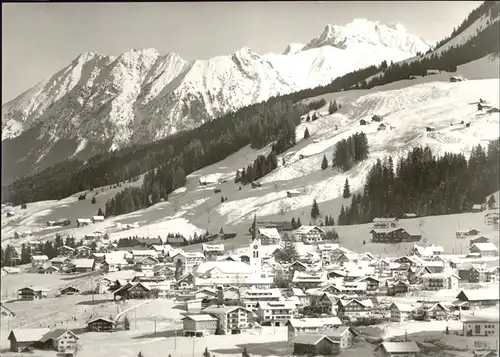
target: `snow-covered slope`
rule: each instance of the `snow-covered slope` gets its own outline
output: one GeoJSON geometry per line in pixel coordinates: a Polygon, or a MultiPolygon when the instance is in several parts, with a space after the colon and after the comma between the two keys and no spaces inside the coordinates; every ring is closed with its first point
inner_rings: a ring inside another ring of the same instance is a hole
{"type": "MultiPolygon", "coordinates": [[[[363,187],[367,173],[378,158],[383,159],[389,154],[396,160],[416,146],[427,145],[438,155],[450,152],[469,154],[473,146],[486,143],[498,138],[500,114],[496,113],[487,114],[477,110],[476,103],[480,97],[487,100],[495,107],[499,107],[500,79],[472,80],[455,83],[436,78],[437,81],[430,81],[398,89],[379,88],[369,91],[360,91],[357,98],[348,103],[343,102],[341,111],[329,116],[324,107],[324,115],[314,122],[306,122],[297,127],[297,138],[302,137],[306,126],[311,134],[311,139],[298,143],[299,149],[293,149],[282,155],[286,160],[286,165],[279,167],[259,181],[266,187],[277,185],[275,189],[252,197],[224,202],[218,209],[218,213],[222,216],[227,224],[234,224],[248,219],[257,210],[261,216],[279,214],[283,209],[292,211],[310,206],[314,198],[320,203],[341,197],[345,179],[348,178],[352,191],[363,187]],[[321,162],[324,154],[331,161],[335,143],[357,132],[366,132],[370,148],[370,154],[368,159],[347,172],[342,173],[321,170],[321,162]],[[385,122],[394,129],[378,131],[378,123],[371,122],[371,117],[375,114],[383,116],[385,122]],[[300,196],[287,198],[286,191],[291,189],[299,190],[300,196]],[[360,125],[361,118],[366,120],[370,123],[364,127],[360,125]],[[426,132],[426,126],[437,128],[432,132],[426,132]]],[[[408,85],[412,81],[403,81],[408,85]]]]}
{"type": "MultiPolygon", "coordinates": [[[[131,50],[117,57],[91,53],[83,53],[68,66],[11,101],[2,106],[2,149],[11,150],[11,161],[20,167],[40,168],[74,155],[84,158],[99,150],[118,148],[133,143],[155,140],[177,131],[191,128],[220,115],[273,96],[329,83],[335,78],[350,71],[386,60],[399,60],[410,57],[427,46],[423,41],[409,34],[401,27],[393,27],[363,20],[355,20],[352,24],[342,27],[328,25],[323,34],[307,45],[291,44],[283,55],[260,55],[245,47],[230,55],[216,57],[206,60],[186,61],[173,52],[163,55],[154,49],[131,50]],[[3,146],[7,138],[9,143],[3,146]]],[[[30,172],[11,170],[10,162],[4,164],[5,170],[16,176],[30,172]]]]}

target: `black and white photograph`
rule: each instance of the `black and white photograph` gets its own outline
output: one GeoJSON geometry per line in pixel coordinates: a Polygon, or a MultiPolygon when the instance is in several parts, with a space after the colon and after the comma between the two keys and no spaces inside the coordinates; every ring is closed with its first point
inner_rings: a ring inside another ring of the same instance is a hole
{"type": "Polygon", "coordinates": [[[2,2],[2,80],[0,350],[1,357],[457,357],[499,357],[500,351],[500,207],[500,1],[305,1],[83,2],[2,2]]]}

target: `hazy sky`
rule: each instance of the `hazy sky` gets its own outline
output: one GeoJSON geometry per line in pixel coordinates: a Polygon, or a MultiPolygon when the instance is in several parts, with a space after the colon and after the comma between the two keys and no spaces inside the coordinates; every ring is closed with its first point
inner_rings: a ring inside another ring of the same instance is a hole
{"type": "Polygon", "coordinates": [[[320,34],[326,24],[345,25],[357,17],[385,23],[401,22],[408,31],[433,43],[450,34],[481,1],[406,1],[368,2],[360,1],[320,2],[263,2],[125,3],[2,3],[2,103],[8,101],[66,66],[81,53],[91,51],[111,55],[117,55],[130,49],[154,47],[161,53],[176,52],[186,60],[201,59],[232,53],[245,45],[258,53],[282,52],[290,42],[306,43],[320,34]]]}

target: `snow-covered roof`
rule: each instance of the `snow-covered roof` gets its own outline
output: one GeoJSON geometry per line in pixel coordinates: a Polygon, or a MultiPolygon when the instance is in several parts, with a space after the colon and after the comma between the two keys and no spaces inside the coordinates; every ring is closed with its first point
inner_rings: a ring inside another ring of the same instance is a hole
{"type": "Polygon", "coordinates": [[[158,256],[158,252],[156,250],[152,249],[147,249],[149,250],[132,250],[132,252],[131,252],[133,256],[149,256],[156,257],[158,256]]]}
{"type": "Polygon", "coordinates": [[[403,312],[410,312],[414,310],[415,309],[412,305],[408,304],[398,303],[393,302],[391,305],[392,308],[392,306],[396,307],[397,310],[403,312]]]}
{"type": "Polygon", "coordinates": [[[221,244],[211,245],[203,243],[202,246],[202,251],[209,251],[207,252],[216,251],[220,252],[224,251],[224,244],[221,244]]]}
{"type": "Polygon", "coordinates": [[[346,300],[340,299],[339,302],[341,305],[346,306],[352,303],[358,303],[367,308],[373,307],[373,301],[369,299],[360,300],[358,299],[352,299],[346,300]]]}
{"type": "Polygon", "coordinates": [[[413,352],[418,353],[420,352],[420,348],[418,346],[415,341],[407,341],[405,342],[382,342],[380,346],[384,348],[383,349],[389,353],[404,353],[413,352]]]}
{"type": "Polygon", "coordinates": [[[186,319],[190,319],[194,321],[213,321],[217,320],[217,319],[207,314],[200,314],[198,315],[188,315],[183,318],[183,320],[186,319]]]}
{"type": "Polygon", "coordinates": [[[103,221],[105,219],[104,216],[94,216],[91,218],[95,221],[103,221]]]}
{"type": "Polygon", "coordinates": [[[327,251],[334,250],[338,248],[339,248],[339,244],[334,244],[327,243],[323,244],[318,244],[318,250],[321,251],[327,251]]]}
{"type": "Polygon", "coordinates": [[[247,264],[240,261],[223,260],[221,261],[211,261],[203,262],[193,269],[193,274],[198,276],[206,273],[214,269],[218,269],[225,274],[249,274],[253,273],[253,269],[247,264]]]}
{"type": "Polygon", "coordinates": [[[463,289],[457,296],[463,293],[467,298],[470,301],[492,300],[499,300],[499,290],[495,288],[491,289],[483,288],[484,289],[479,289],[467,290],[463,289]]]}
{"type": "Polygon", "coordinates": [[[77,221],[79,223],[92,223],[91,219],[85,218],[78,218],[77,221]]]}
{"type": "Polygon", "coordinates": [[[165,245],[152,245],[152,249],[158,252],[166,252],[171,250],[172,248],[172,246],[167,244],[165,245]]]}
{"type": "Polygon", "coordinates": [[[498,313],[485,312],[478,310],[477,310],[472,313],[462,312],[461,315],[461,320],[465,322],[488,322],[497,323],[499,322],[499,318],[498,313]]]}
{"type": "Polygon", "coordinates": [[[294,273],[292,280],[294,282],[320,282],[326,280],[326,271],[321,273],[320,275],[317,275],[299,271],[295,270],[294,273]]]}
{"type": "Polygon", "coordinates": [[[319,227],[317,226],[306,226],[302,225],[293,232],[293,233],[298,234],[307,234],[312,230],[316,229],[322,232],[323,233],[325,233],[325,231],[319,227]]]}
{"type": "Polygon", "coordinates": [[[50,332],[50,328],[29,328],[25,329],[19,328],[21,329],[14,329],[10,332],[15,336],[17,342],[32,342],[42,340],[43,336],[50,332]]]}
{"type": "Polygon", "coordinates": [[[282,296],[280,289],[278,288],[260,289],[252,288],[242,293],[242,299],[248,299],[261,297],[270,298],[278,298],[282,296]]]}
{"type": "Polygon", "coordinates": [[[203,312],[205,312],[209,314],[226,314],[238,309],[242,309],[250,313],[251,311],[241,306],[227,306],[223,305],[221,306],[217,306],[213,305],[215,306],[210,306],[201,310],[203,312]]]}
{"type": "Polygon", "coordinates": [[[383,218],[377,217],[375,218],[374,218],[372,222],[393,222],[397,221],[397,218],[383,218]]]}
{"type": "Polygon", "coordinates": [[[259,301],[258,304],[261,309],[266,310],[272,310],[289,309],[293,309],[296,307],[294,302],[292,301],[259,301]]]}
{"type": "Polygon", "coordinates": [[[309,334],[305,333],[307,334],[303,334],[297,335],[294,339],[294,343],[300,344],[311,345],[315,345],[322,340],[325,339],[329,340],[330,342],[338,344],[339,342],[334,341],[330,338],[322,334],[309,334]]]}
{"type": "Polygon", "coordinates": [[[48,256],[46,255],[33,255],[32,258],[32,260],[36,260],[34,261],[41,260],[49,260],[48,256]]]}
{"type": "Polygon", "coordinates": [[[493,243],[489,242],[485,243],[475,243],[471,246],[469,250],[470,250],[474,247],[475,247],[480,251],[498,251],[498,249],[493,243]]]}
{"type": "Polygon", "coordinates": [[[40,342],[44,343],[52,339],[53,340],[57,340],[59,339],[66,334],[70,334],[76,338],[76,339],[80,339],[79,338],[76,334],[69,330],[65,329],[57,329],[52,331],[51,331],[45,335],[40,339],[40,342]]]}
{"type": "Polygon", "coordinates": [[[297,319],[293,318],[289,320],[289,324],[296,328],[318,328],[326,326],[338,326],[343,325],[339,317],[335,316],[336,317],[318,318],[307,318],[297,319]]]}
{"type": "Polygon", "coordinates": [[[72,262],[75,266],[75,268],[92,268],[94,264],[94,259],[85,259],[81,258],[83,259],[76,259],[72,262]]]}
{"type": "Polygon", "coordinates": [[[480,204],[473,204],[472,208],[475,209],[481,209],[482,207],[482,205],[480,204]]]}
{"type": "Polygon", "coordinates": [[[453,276],[457,278],[458,279],[460,279],[457,275],[452,272],[442,271],[444,272],[438,273],[427,273],[422,275],[421,278],[424,279],[445,279],[453,276]]]}
{"type": "Polygon", "coordinates": [[[281,239],[281,236],[276,228],[258,228],[258,233],[272,239],[281,239]]]}

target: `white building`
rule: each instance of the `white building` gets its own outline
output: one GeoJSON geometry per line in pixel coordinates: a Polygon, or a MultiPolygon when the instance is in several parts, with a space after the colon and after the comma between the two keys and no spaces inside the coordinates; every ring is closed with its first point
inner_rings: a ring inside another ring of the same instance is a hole
{"type": "Polygon", "coordinates": [[[258,237],[260,240],[261,245],[276,245],[281,243],[281,236],[276,228],[257,228],[258,232],[258,237]]]}
{"type": "Polygon", "coordinates": [[[205,256],[200,252],[180,252],[175,255],[172,258],[175,263],[180,259],[181,263],[182,270],[184,274],[190,272],[192,272],[194,267],[201,264],[205,260],[205,256]]]}
{"type": "Polygon", "coordinates": [[[286,324],[293,316],[296,309],[295,304],[291,301],[260,301],[257,306],[257,313],[261,320],[261,324],[269,324],[272,326],[282,326],[286,324]]]}
{"type": "Polygon", "coordinates": [[[472,314],[463,312],[461,316],[463,323],[463,332],[464,336],[496,336],[500,333],[499,326],[499,322],[498,309],[494,312],[476,311],[472,314]]]}
{"type": "Polygon", "coordinates": [[[299,240],[306,244],[314,244],[321,243],[325,234],[324,230],[316,226],[305,226],[303,225],[294,231],[293,230],[293,235],[299,240]]]}
{"type": "Polygon", "coordinates": [[[257,312],[257,306],[259,302],[275,301],[279,301],[282,296],[280,289],[276,288],[266,289],[258,289],[252,288],[245,291],[241,296],[241,300],[246,308],[257,312]]]}
{"type": "Polygon", "coordinates": [[[452,272],[449,271],[445,271],[441,273],[436,273],[424,274],[421,276],[422,280],[422,290],[435,290],[450,289],[454,290],[458,289],[458,281],[460,278],[452,272]]]}
{"type": "Polygon", "coordinates": [[[412,311],[414,310],[413,306],[412,306],[408,304],[396,303],[392,303],[389,308],[390,308],[391,317],[390,320],[391,322],[395,322],[397,323],[405,321],[410,319],[412,311]]]}

